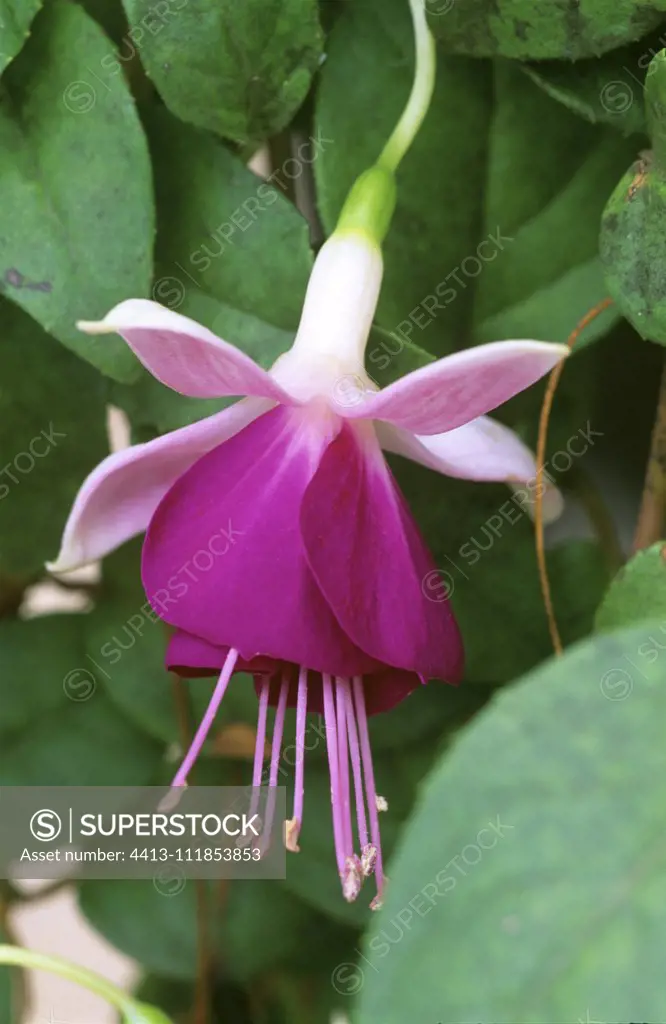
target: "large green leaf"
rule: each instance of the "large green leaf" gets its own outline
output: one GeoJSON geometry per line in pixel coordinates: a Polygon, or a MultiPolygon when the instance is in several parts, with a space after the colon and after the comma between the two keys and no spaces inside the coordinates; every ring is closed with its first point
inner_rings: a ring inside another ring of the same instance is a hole
{"type": "Polygon", "coordinates": [[[657,24],[663,16],[664,0],[586,0],[582,3],[558,0],[535,4],[532,0],[426,0],[426,8],[430,15],[430,26],[444,47],[452,52],[483,56],[499,55],[522,60],[541,60],[551,58],[571,60],[598,55],[639,37],[657,24]]]}
{"type": "Polygon", "coordinates": [[[0,679],[0,734],[4,736],[29,729],[41,717],[67,706],[63,688],[69,686],[74,696],[85,695],[91,681],[85,676],[77,677],[70,674],[83,661],[83,616],[70,614],[45,616],[26,621],[15,619],[0,620],[0,661],[2,668],[0,679]]]}
{"type": "Polygon", "coordinates": [[[79,906],[87,919],[109,942],[146,969],[176,979],[189,979],[196,976],[197,954],[196,923],[196,881],[184,879],[174,866],[159,870],[154,879],[108,880],[83,880],[78,889],[79,906]]]}
{"type": "Polygon", "coordinates": [[[96,677],[82,653],[79,664],[73,664],[63,679],[51,674],[47,663],[42,671],[49,673],[50,684],[61,693],[60,706],[36,714],[31,724],[5,738],[0,766],[0,784],[5,785],[51,785],[64,786],[87,785],[123,786],[151,784],[159,767],[163,748],[133,727],[115,708],[96,683],[96,677]]]}
{"type": "Polygon", "coordinates": [[[650,127],[652,149],[642,151],[639,157],[621,177],[605,208],[601,226],[600,249],[606,272],[607,287],[618,308],[642,337],[666,344],[666,323],[664,299],[664,234],[661,229],[666,201],[666,142],[664,115],[666,95],[666,50],[662,49],[649,64],[645,84],[645,108],[650,127]]]}
{"type": "Polygon", "coordinates": [[[201,291],[224,304],[287,330],[296,328],[311,264],[308,224],[277,188],[256,176],[220,142],[201,131],[183,124],[163,110],[152,108],[144,113],[156,172],[156,195],[158,214],[157,255],[161,277],[155,288],[155,298],[176,309],[190,290],[201,291]]]}
{"type": "Polygon", "coordinates": [[[271,880],[241,880],[230,883],[225,905],[222,950],[225,966],[231,977],[246,982],[278,967],[313,974],[317,971],[329,971],[358,939],[358,932],[328,920],[288,891],[282,882],[271,880]]]}
{"type": "MultiPolygon", "coordinates": [[[[636,147],[635,140],[623,139],[611,130],[589,126],[528,83],[516,69],[502,65],[496,70],[497,111],[491,134],[486,215],[487,233],[499,224],[506,239],[502,253],[484,264],[478,279],[475,312],[475,336],[479,341],[525,336],[565,342],[579,318],[608,294],[598,253],[599,224],[606,198],[636,147]],[[544,125],[537,154],[526,125],[544,125]],[[554,237],[562,240],[562,245],[552,245],[554,237]]],[[[608,312],[585,333],[587,343],[606,331],[618,313],[608,312]]]]}
{"type": "Polygon", "coordinates": [[[524,66],[523,70],[548,94],[584,118],[595,123],[606,123],[627,134],[646,131],[646,120],[643,107],[643,90],[646,71],[651,58],[663,45],[663,28],[659,28],[645,38],[629,45],[614,49],[603,56],[575,62],[543,61],[524,66]]]}
{"type": "Polygon", "coordinates": [[[502,1024],[550,1024],[554,1021],[659,1021],[663,1003],[661,951],[665,940],[662,908],[666,895],[663,780],[666,776],[666,691],[663,659],[636,656],[660,627],[655,622],[584,642],[503,692],[463,735],[433,771],[392,864],[386,903],[364,948],[368,961],[357,1024],[403,1024],[407,1020],[448,1021],[493,1021],[502,1024]],[[629,683],[622,690],[612,686],[622,672],[629,683]]]}
{"type": "Polygon", "coordinates": [[[163,14],[158,14],[151,0],[123,0],[131,25],[152,25],[151,30],[135,35],[146,69],[170,109],[181,119],[241,142],[256,142],[276,133],[288,123],[304,99],[320,59],[322,41],[315,0],[246,0],[242,5],[230,0],[205,1],[194,5],[181,0],[163,14]]]}
{"type": "Polygon", "coordinates": [[[111,376],[124,381],[135,378],[140,367],[125,344],[116,336],[89,338],[76,330],[75,320],[101,318],[119,300],[149,294],[153,237],[153,218],[150,165],[144,136],[124,76],[106,65],[115,63],[112,45],[94,21],[70,0],[56,0],[36,18],[31,38],[17,62],[6,73],[0,93],[0,200],[3,213],[3,231],[0,240],[0,288],[66,345],[111,376]]]}
{"type": "MultiPolygon", "coordinates": [[[[165,110],[152,108],[145,111],[155,168],[158,212],[157,267],[153,296],[163,304],[194,319],[237,346],[267,368],[292,344],[312,263],[307,223],[278,189],[257,177],[217,140],[178,121],[165,110]]],[[[180,427],[222,409],[229,399],[192,399],[172,392],[142,370],[137,385],[115,387],[112,400],[128,412],[139,439],[180,427]]]]}
{"type": "Polygon", "coordinates": [[[31,22],[41,5],[41,0],[0,0],[0,74],[19,52],[27,39],[31,22]]]}
{"type": "Polygon", "coordinates": [[[148,785],[154,782],[162,758],[163,746],[135,728],[113,705],[102,689],[103,675],[98,665],[86,655],[85,637],[88,615],[59,613],[27,621],[5,621],[0,626],[0,660],[2,664],[0,731],[3,736],[3,752],[0,761],[0,785],[148,785]]]}
{"type": "MultiPolygon", "coordinates": [[[[463,550],[465,557],[455,570],[449,563],[441,578],[446,587],[453,587],[453,606],[465,639],[467,654],[467,679],[477,682],[508,682],[527,671],[549,655],[552,649],[540,587],[532,539],[512,544],[508,538],[509,522],[499,513],[489,527],[487,521],[472,532],[463,550]]],[[[607,579],[602,553],[596,545],[585,541],[572,541],[549,551],[547,561],[557,620],[565,645],[585,637],[590,631],[607,579]]]]}
{"type": "Polygon", "coordinates": [[[41,569],[45,560],[56,557],[63,527],[72,502],[87,473],[108,453],[105,419],[105,384],[100,375],[48,336],[34,321],[18,308],[0,298],[3,329],[0,335],[0,558],[0,571],[33,572],[41,569]]]}
{"type": "Polygon", "coordinates": [[[660,614],[666,615],[666,546],[662,541],[638,553],[620,571],[612,582],[598,611],[596,622],[597,630],[606,632],[646,620],[653,619],[660,614]]]}

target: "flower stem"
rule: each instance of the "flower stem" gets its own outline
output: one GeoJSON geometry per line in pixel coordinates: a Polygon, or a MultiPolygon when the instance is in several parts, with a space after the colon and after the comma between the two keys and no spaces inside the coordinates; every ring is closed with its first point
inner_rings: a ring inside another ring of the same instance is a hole
{"type": "Polygon", "coordinates": [[[38,953],[18,946],[0,944],[0,965],[13,966],[35,970],[42,970],[59,976],[89,990],[119,1010],[126,1024],[172,1024],[169,1018],[158,1008],[138,1002],[122,990],[94,972],[60,958],[38,953]]]}
{"type": "Polygon", "coordinates": [[[666,513],[666,358],[665,358],[654,426],[642,500],[634,542],[634,552],[647,548],[662,538],[666,513]]]}
{"type": "Polygon", "coordinates": [[[124,1013],[133,1006],[133,1002],[123,991],[100,976],[82,967],[61,959],[18,947],[2,944],[0,948],[0,964],[46,971],[58,975],[91,991],[124,1013]]]}
{"type": "Polygon", "coordinates": [[[409,0],[414,28],[416,57],[415,74],[411,93],[406,106],[393,132],[379,157],[378,164],[394,173],[410,147],[424,119],[430,104],[435,84],[436,56],[435,42],[427,23],[424,0],[409,0]]]}
{"type": "Polygon", "coordinates": [[[436,62],[435,43],[427,24],[424,0],[409,0],[415,35],[415,73],[411,92],[403,113],[375,164],[360,175],[351,188],[339,217],[336,232],[358,232],[375,245],[380,246],[388,230],[396,202],[395,172],[414,139],[427,113],[434,89],[436,62]]]}

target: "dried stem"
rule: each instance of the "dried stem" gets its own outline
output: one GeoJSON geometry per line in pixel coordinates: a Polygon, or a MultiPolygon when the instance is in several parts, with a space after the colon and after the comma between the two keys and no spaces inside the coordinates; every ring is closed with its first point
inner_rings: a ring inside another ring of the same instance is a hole
{"type": "MultiPolygon", "coordinates": [[[[536,458],[537,465],[536,482],[535,534],[536,552],[543,600],[548,621],[549,630],[555,653],[560,656],[564,650],[556,620],[547,568],[545,552],[543,512],[543,482],[548,426],[555,393],[565,365],[564,360],[555,367],[550,376],[545,394],[540,417],[536,458]]],[[[612,304],[612,299],[606,298],[585,315],[568,338],[568,346],[571,350],[583,330],[601,313],[612,304]]]]}
{"type": "Polygon", "coordinates": [[[635,552],[650,546],[662,538],[666,511],[666,357],[665,357],[648,462],[641,504],[633,546],[635,552]]]}

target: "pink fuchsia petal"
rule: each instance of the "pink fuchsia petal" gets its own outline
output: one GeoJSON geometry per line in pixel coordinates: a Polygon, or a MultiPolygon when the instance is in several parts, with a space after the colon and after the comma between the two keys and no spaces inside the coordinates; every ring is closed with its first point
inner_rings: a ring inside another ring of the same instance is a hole
{"type": "Polygon", "coordinates": [[[271,377],[248,356],[194,321],[155,302],[143,299],[129,299],[114,307],[101,322],[80,321],[76,326],[88,334],[118,333],[123,337],[142,363],[156,379],[179,393],[193,397],[254,396],[268,398],[284,404],[292,404],[293,400],[271,377]]]}
{"type": "MultiPolygon", "coordinates": [[[[516,492],[518,504],[534,518],[537,468],[535,456],[513,431],[489,417],[481,417],[452,431],[430,436],[417,436],[394,426],[380,423],[376,425],[377,435],[384,450],[396,453],[445,475],[463,479],[505,482],[516,492]]],[[[544,521],[548,523],[555,521],[563,512],[564,502],[558,489],[544,474],[543,481],[543,499],[544,521]]]]}
{"type": "MultiPolygon", "coordinates": [[[[177,629],[169,641],[165,660],[167,669],[185,678],[192,678],[219,675],[229,653],[230,647],[217,646],[177,629]]],[[[423,683],[416,674],[386,666],[373,673],[362,677],[368,714],[372,715],[390,710],[423,683]]],[[[239,658],[236,663],[235,671],[253,674],[256,681],[255,686],[259,695],[268,678],[274,677],[270,692],[270,703],[276,705],[279,698],[280,687],[286,675],[290,682],[287,706],[296,708],[298,700],[299,665],[291,665],[260,655],[249,661],[239,658]]],[[[307,711],[315,713],[323,713],[322,675],[311,673],[308,688],[307,711]]]]}
{"type": "Polygon", "coordinates": [[[76,498],[65,527],[60,551],[55,561],[46,565],[51,572],[65,572],[101,558],[132,537],[144,531],[159,503],[176,479],[204,454],[243,428],[271,405],[265,400],[249,399],[238,403],[217,414],[148,442],[134,446],[108,456],[85,480],[76,498]]]}
{"type": "MultiPolygon", "coordinates": [[[[166,669],[185,678],[200,677],[219,674],[229,652],[230,648],[215,646],[200,638],[176,629],[169,641],[165,658],[166,669]]],[[[260,656],[248,661],[240,657],[236,661],[235,671],[265,676],[270,676],[279,670],[281,663],[269,658],[260,656]]]]}
{"type": "Polygon", "coordinates": [[[323,410],[278,407],[263,415],[238,434],[203,457],[178,479],[159,505],[149,525],[143,552],[143,581],[148,598],[156,612],[169,623],[216,646],[234,647],[247,662],[259,655],[345,675],[376,669],[376,661],[356,648],[343,631],[320,592],[306,559],[299,527],[299,510],[304,492],[340,422],[323,410]]]}
{"type": "Polygon", "coordinates": [[[456,683],[462,674],[463,656],[461,638],[447,600],[429,600],[427,582],[435,568],[416,525],[382,455],[374,432],[369,425],[353,429],[346,424],[326,451],[302,501],[300,521],[308,559],[319,586],[344,630],[357,646],[385,664],[418,674],[425,679],[437,678],[456,683]]]}
{"type": "Polygon", "coordinates": [[[430,435],[452,430],[492,410],[535,382],[548,372],[569,353],[567,346],[524,340],[488,343],[459,352],[416,370],[379,392],[367,393],[363,401],[339,412],[349,418],[368,418],[386,421],[417,434],[430,435]]]}
{"type": "MultiPolygon", "coordinates": [[[[422,685],[422,680],[414,673],[387,666],[362,677],[368,715],[373,715],[389,711],[422,685]]],[[[321,674],[311,673],[309,677],[307,705],[308,712],[322,714],[324,709],[321,674]]],[[[289,666],[290,687],[288,698],[288,707],[297,707],[298,681],[298,666],[289,666]]],[[[270,684],[270,705],[275,706],[278,701],[282,676],[275,674],[270,684]]],[[[258,693],[262,684],[260,675],[255,675],[255,687],[258,693]]],[[[207,674],[211,675],[218,674],[220,670],[217,666],[207,674]]],[[[219,664],[224,665],[224,656],[219,664]]]]}

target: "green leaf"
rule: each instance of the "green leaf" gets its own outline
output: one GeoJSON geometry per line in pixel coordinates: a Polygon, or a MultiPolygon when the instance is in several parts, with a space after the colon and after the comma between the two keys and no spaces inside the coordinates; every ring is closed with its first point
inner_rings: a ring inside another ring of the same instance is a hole
{"type": "Polygon", "coordinates": [[[638,552],[620,571],[612,582],[597,613],[596,622],[596,629],[601,632],[607,632],[646,620],[652,619],[662,613],[666,615],[666,562],[665,557],[666,547],[662,541],[647,549],[638,552]]]}
{"type": "MultiPolygon", "coordinates": [[[[467,657],[467,678],[472,681],[503,683],[532,668],[553,652],[540,588],[533,542],[512,543],[501,539],[511,528],[499,511],[496,520],[478,525],[462,548],[464,568],[445,570],[442,580],[454,588],[452,602],[466,643],[467,657]],[[487,657],[489,649],[493,652],[492,660],[487,657]]],[[[557,621],[566,646],[590,633],[594,615],[606,583],[606,571],[599,548],[588,541],[572,541],[550,550],[547,559],[557,621]]]]}
{"type": "Polygon", "coordinates": [[[29,35],[29,30],[32,20],[41,6],[41,0],[0,0],[0,73],[2,73],[11,60],[19,53],[29,35]]]}
{"type": "Polygon", "coordinates": [[[9,619],[0,621],[0,661],[3,666],[0,707],[0,735],[5,736],[26,731],[41,717],[68,706],[63,689],[68,678],[76,685],[76,679],[68,674],[81,663],[83,655],[83,616],[70,614],[46,615],[27,621],[9,619]]]}
{"type": "Polygon", "coordinates": [[[151,0],[123,0],[130,24],[149,29],[135,36],[147,71],[168,107],[181,119],[244,143],[257,142],[274,134],[287,125],[305,98],[320,59],[322,40],[315,0],[247,0],[241,6],[232,0],[220,0],[195,6],[181,0],[163,14],[157,12],[151,0]]]}
{"type": "Polygon", "coordinates": [[[124,1024],[173,1024],[172,1018],[168,1017],[160,1010],[154,1006],[143,1003],[134,1003],[125,1013],[124,1024]]]}
{"type": "Polygon", "coordinates": [[[179,122],[164,110],[152,109],[145,114],[156,173],[158,220],[157,254],[162,276],[155,286],[156,299],[176,309],[192,287],[231,307],[286,330],[296,329],[312,261],[307,223],[276,187],[260,179],[217,140],[179,122]]]}
{"type": "Polygon", "coordinates": [[[222,954],[226,968],[231,978],[247,982],[282,966],[312,975],[320,971],[330,971],[359,938],[357,932],[327,919],[289,892],[281,882],[264,880],[234,881],[230,884],[225,905],[222,954]]]}
{"type": "Polygon", "coordinates": [[[90,339],[75,329],[76,320],[102,318],[114,304],[126,298],[149,294],[153,232],[151,177],[147,147],[133,102],[110,43],[96,23],[76,5],[65,0],[56,0],[36,18],[30,41],[4,77],[0,98],[0,199],[3,212],[3,232],[0,241],[0,288],[67,346],[116,380],[135,379],[140,365],[120,337],[108,335],[90,339]]]}
{"type": "MultiPolygon", "coordinates": [[[[161,108],[145,111],[156,172],[156,189],[158,209],[157,277],[153,291],[156,300],[194,319],[237,346],[267,369],[292,344],[312,263],[307,222],[274,186],[265,183],[250,171],[217,140],[182,123],[161,108]]],[[[229,399],[193,399],[174,393],[143,370],[138,383],[130,387],[115,386],[112,400],[127,412],[141,439],[177,428],[212,414],[229,404],[229,399]]]]}
{"type": "Polygon", "coordinates": [[[606,270],[607,286],[619,309],[641,336],[666,345],[666,320],[664,304],[664,246],[663,233],[658,227],[662,220],[666,198],[666,138],[663,113],[666,108],[666,50],[661,50],[649,64],[645,86],[645,101],[653,149],[641,153],[640,157],[621,178],[604,211],[600,240],[600,250],[606,270]]]}
{"type": "Polygon", "coordinates": [[[662,827],[666,754],[663,737],[666,703],[663,662],[653,640],[661,625],[656,622],[587,641],[543,666],[500,695],[462,736],[431,774],[393,862],[385,907],[367,942],[358,1024],[402,1024],[406,1021],[495,1021],[501,1024],[550,1024],[554,1021],[657,1020],[662,1013],[663,902],[666,897],[662,827]],[[649,641],[652,657],[639,655],[649,641]],[[624,689],[611,685],[624,678],[624,689]]]}
{"type": "Polygon", "coordinates": [[[160,765],[162,747],[132,726],[114,707],[100,687],[96,676],[81,650],[78,663],[72,663],[65,677],[53,675],[48,661],[44,662],[41,671],[61,695],[58,707],[40,709],[29,725],[7,737],[4,742],[0,781],[2,785],[47,785],[61,786],[90,785],[150,785],[160,765]]]}
{"type": "MultiPolygon", "coordinates": [[[[439,356],[469,343],[523,336],[565,341],[581,316],[608,294],[598,253],[599,222],[605,197],[636,147],[611,130],[589,125],[549,97],[507,62],[495,66],[454,57],[439,58],[436,93],[422,130],[399,172],[398,205],[385,247],[386,276],[377,315],[378,323],[400,342],[411,341],[439,356]]],[[[375,159],[409,92],[411,64],[407,7],[396,0],[383,4],[347,5],[331,37],[330,56],[324,68],[317,104],[317,122],[324,135],[337,143],[324,151],[315,165],[322,216],[327,230],[332,230],[347,191],[355,176],[375,159]],[[370,69],[370,85],[358,95],[353,69],[362,63],[370,69]],[[362,132],[349,133],[348,109],[353,104],[368,127],[362,132]]],[[[588,342],[604,333],[619,314],[611,309],[592,324],[584,338],[588,342]]],[[[377,359],[381,367],[390,357],[381,347],[377,359]]]]}
{"type": "MultiPolygon", "coordinates": [[[[599,224],[605,199],[635,149],[635,142],[621,137],[609,129],[591,127],[532,87],[516,69],[500,66],[497,71],[498,109],[491,136],[486,221],[488,237],[501,229],[502,253],[485,262],[478,278],[474,336],[480,341],[525,336],[564,342],[581,317],[608,294],[598,253],[599,224]],[[525,128],[526,124],[547,126],[537,153],[525,128]],[[553,237],[564,241],[561,246],[552,245],[553,237]],[[554,159],[554,153],[563,154],[563,159],[554,159]]],[[[583,340],[585,344],[604,333],[618,316],[617,311],[608,311],[588,329],[583,340]]]]}
{"type": "Polygon", "coordinates": [[[136,997],[158,1006],[173,1017],[175,1021],[180,1021],[192,1008],[194,1001],[194,994],[193,985],[188,982],[167,977],[162,977],[148,973],[142,977],[135,993],[136,997]]]}
{"type": "Polygon", "coordinates": [[[520,60],[543,60],[551,58],[571,60],[598,55],[639,37],[656,25],[663,16],[664,0],[591,0],[583,6],[573,5],[567,0],[551,0],[546,4],[536,4],[530,0],[427,0],[426,8],[429,13],[430,26],[444,48],[450,52],[481,56],[502,56],[520,60]]]}
{"type": "Polygon", "coordinates": [[[79,886],[78,895],[80,909],[93,927],[109,942],[126,955],[135,960],[145,969],[176,979],[188,980],[196,976],[197,962],[196,918],[196,881],[183,879],[176,870],[168,867],[164,872],[156,872],[156,879],[108,880],[83,880],[79,886]]]}
{"type": "MultiPolygon", "coordinates": [[[[492,110],[491,67],[462,59],[439,60],[434,99],[421,130],[398,172],[398,200],[394,219],[384,246],[386,272],[377,317],[379,324],[390,331],[414,332],[420,344],[439,356],[460,343],[471,320],[473,288],[461,290],[457,300],[442,311],[435,289],[476,247],[483,234],[482,196],[486,181],[487,137],[492,110]],[[420,306],[429,293],[440,310],[431,314],[420,306]],[[423,337],[415,330],[430,321],[431,325],[423,337]],[[410,311],[415,313],[416,324],[409,320],[410,311]]],[[[413,44],[408,5],[400,0],[370,0],[366,2],[344,4],[338,23],[332,33],[317,98],[316,123],[323,137],[333,140],[314,164],[318,187],[319,207],[326,229],[332,232],[348,190],[356,177],[376,160],[410,93],[413,70],[413,44]],[[359,88],[358,69],[362,69],[363,87],[359,88]]]]}
{"type": "Polygon", "coordinates": [[[663,30],[659,29],[647,37],[630,45],[615,49],[603,56],[575,62],[546,61],[524,66],[523,71],[549,95],[588,121],[608,124],[626,134],[646,132],[646,121],[643,106],[643,85],[647,67],[652,56],[662,45],[663,30]]]}
{"type": "Polygon", "coordinates": [[[414,691],[407,699],[389,711],[371,717],[368,723],[373,752],[379,753],[400,748],[420,740],[440,738],[449,733],[475,714],[484,705],[491,691],[484,691],[483,687],[451,686],[434,681],[414,691]]]}
{"type": "Polygon", "coordinates": [[[108,452],[105,412],[106,389],[103,378],[47,335],[37,324],[18,308],[0,298],[3,327],[0,342],[0,571],[34,572],[41,570],[45,560],[54,558],[57,553],[64,524],[73,500],[85,477],[108,452]]]}

